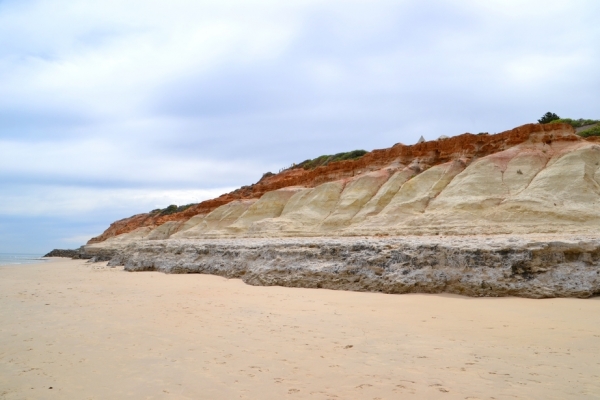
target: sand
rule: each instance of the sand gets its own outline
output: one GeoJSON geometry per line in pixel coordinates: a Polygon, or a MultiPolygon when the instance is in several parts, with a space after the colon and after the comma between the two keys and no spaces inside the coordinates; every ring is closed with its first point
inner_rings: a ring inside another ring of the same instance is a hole
{"type": "Polygon", "coordinates": [[[600,299],[570,299],[470,298],[453,295],[397,295],[273,287],[252,287],[238,280],[206,275],[170,275],[154,272],[130,272],[77,260],[56,259],[46,264],[0,267],[0,399],[306,399],[388,399],[411,398],[472,399],[567,399],[600,398],[600,299]]]}

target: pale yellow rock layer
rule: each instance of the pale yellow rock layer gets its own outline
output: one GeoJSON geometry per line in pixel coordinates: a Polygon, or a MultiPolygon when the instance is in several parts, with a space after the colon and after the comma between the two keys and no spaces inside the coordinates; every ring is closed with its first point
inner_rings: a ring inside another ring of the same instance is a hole
{"type": "Polygon", "coordinates": [[[170,221],[161,225],[150,232],[146,239],[149,240],[160,240],[169,238],[173,234],[178,231],[183,222],[179,221],[170,221]]]}
{"type": "Polygon", "coordinates": [[[380,189],[358,212],[352,219],[351,223],[355,224],[363,221],[368,217],[379,214],[390,202],[394,196],[400,189],[404,183],[416,175],[417,171],[410,167],[406,167],[396,172],[382,185],[380,189]]]}
{"type": "Polygon", "coordinates": [[[257,201],[253,204],[232,224],[223,229],[229,233],[245,233],[254,222],[270,218],[276,218],[280,216],[287,202],[298,192],[302,192],[304,188],[289,187],[266,193],[257,201]]]}
{"type": "Polygon", "coordinates": [[[388,169],[381,170],[365,174],[350,180],[345,186],[339,200],[331,214],[319,225],[318,230],[323,231],[336,231],[349,225],[352,219],[378,191],[383,184],[387,181],[390,175],[388,169]]]}
{"type": "Polygon", "coordinates": [[[186,221],[179,227],[178,232],[186,231],[186,230],[190,229],[195,226],[196,226],[202,222],[206,216],[206,214],[199,214],[190,218],[190,219],[186,221]]]}
{"type": "Polygon", "coordinates": [[[232,224],[239,219],[240,216],[245,213],[248,208],[254,204],[257,200],[237,200],[219,207],[210,213],[197,224],[191,228],[175,234],[177,237],[186,238],[197,237],[201,236],[205,233],[218,230],[226,227],[232,224]]]}

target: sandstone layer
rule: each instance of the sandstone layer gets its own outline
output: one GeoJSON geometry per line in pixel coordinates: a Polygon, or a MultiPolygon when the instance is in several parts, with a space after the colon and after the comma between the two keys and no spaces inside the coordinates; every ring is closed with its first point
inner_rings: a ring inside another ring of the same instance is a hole
{"type": "Polygon", "coordinates": [[[126,233],[112,235],[113,226],[103,234],[108,237],[101,242],[93,239],[87,248],[116,248],[138,240],[229,238],[245,237],[349,236],[362,235],[466,234],[597,233],[600,225],[600,146],[595,142],[581,139],[569,125],[552,124],[548,125],[530,125],[497,135],[468,135],[411,146],[395,146],[389,149],[372,152],[357,160],[340,162],[312,170],[296,169],[266,179],[258,187],[273,188],[267,182],[293,185],[265,192],[260,198],[233,200],[210,211],[180,220],[163,221],[160,225],[155,219],[152,225],[134,224],[140,216],[131,217],[126,233]]]}
{"type": "MultiPolygon", "coordinates": [[[[375,150],[358,159],[336,162],[313,169],[290,168],[278,174],[267,174],[257,183],[190,207],[184,211],[167,215],[156,213],[141,214],[115,222],[101,235],[90,240],[89,244],[97,243],[144,228],[155,229],[168,222],[174,223],[152,235],[148,239],[163,239],[177,232],[190,231],[184,236],[229,235],[296,235],[349,234],[342,229],[352,225],[352,232],[370,233],[373,229],[389,233],[402,234],[402,229],[396,229],[395,225],[420,226],[446,226],[460,233],[463,221],[469,226],[484,224],[484,230],[489,227],[488,221],[494,221],[498,232],[511,232],[512,228],[500,227],[504,223],[534,223],[542,215],[561,230],[573,222],[597,223],[598,213],[585,211],[598,203],[599,190],[597,167],[599,147],[595,138],[585,140],[578,136],[569,124],[530,124],[499,134],[468,134],[406,146],[399,144],[387,149],[375,150]],[[265,212],[250,209],[245,215],[238,215],[232,209],[242,210],[245,202],[260,200],[265,212]],[[223,213],[234,212],[222,221],[217,221],[223,213]],[[228,208],[231,202],[237,202],[233,209],[228,208]],[[364,220],[380,216],[369,222],[364,220]]],[[[521,231],[536,231],[525,227],[521,231]]]]}

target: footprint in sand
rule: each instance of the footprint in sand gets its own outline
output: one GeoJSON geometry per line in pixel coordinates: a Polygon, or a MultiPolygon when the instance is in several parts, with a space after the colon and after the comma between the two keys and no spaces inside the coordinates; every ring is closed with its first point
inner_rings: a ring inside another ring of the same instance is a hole
{"type": "Polygon", "coordinates": [[[408,385],[413,384],[416,382],[406,380],[402,381],[406,383],[402,384],[397,384],[395,387],[399,389],[393,389],[394,392],[398,392],[398,390],[408,390],[410,394],[415,394],[415,389],[407,386],[408,385]]]}
{"type": "Polygon", "coordinates": [[[371,387],[374,385],[368,384],[362,384],[360,385],[359,385],[355,388],[362,389],[365,387],[371,387]]]}
{"type": "Polygon", "coordinates": [[[437,389],[441,392],[447,393],[450,391],[447,389],[443,388],[441,384],[433,384],[428,386],[433,387],[439,388],[437,389]]]}

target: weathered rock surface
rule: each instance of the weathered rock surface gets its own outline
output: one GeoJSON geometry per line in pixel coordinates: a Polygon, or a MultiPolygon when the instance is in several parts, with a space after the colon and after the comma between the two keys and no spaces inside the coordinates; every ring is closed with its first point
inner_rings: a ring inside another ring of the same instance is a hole
{"type": "Polygon", "coordinates": [[[51,251],[42,257],[59,257],[75,259],[87,259],[93,262],[99,262],[108,261],[112,259],[115,255],[117,253],[117,249],[113,248],[103,248],[93,249],[86,251],[83,246],[78,249],[55,249],[51,251]]]}
{"type": "Polygon", "coordinates": [[[587,237],[496,236],[492,237],[414,237],[392,238],[311,238],[276,239],[164,240],[131,242],[110,261],[109,265],[124,265],[127,271],[160,271],[170,273],[203,273],[241,279],[250,285],[272,285],[395,293],[453,293],[472,296],[517,296],[535,298],[558,297],[588,297],[600,294],[600,239],[587,237]]]}
{"type": "Polygon", "coordinates": [[[67,249],[53,249],[53,250],[43,256],[44,257],[59,257],[70,258],[79,259],[80,257],[80,252],[79,250],[67,249]]]}

